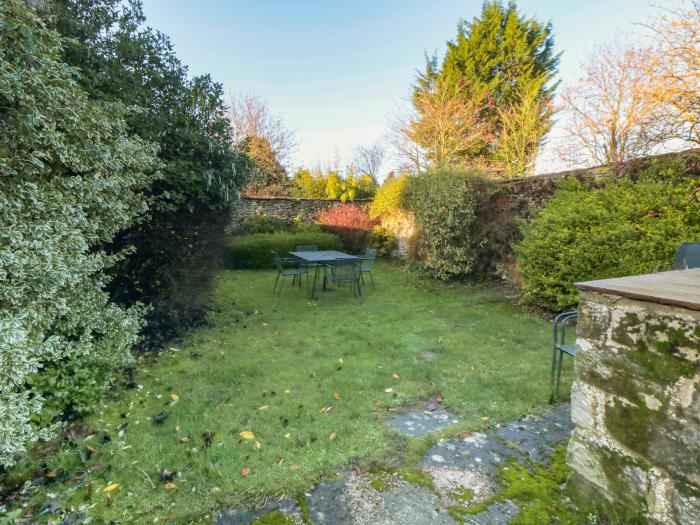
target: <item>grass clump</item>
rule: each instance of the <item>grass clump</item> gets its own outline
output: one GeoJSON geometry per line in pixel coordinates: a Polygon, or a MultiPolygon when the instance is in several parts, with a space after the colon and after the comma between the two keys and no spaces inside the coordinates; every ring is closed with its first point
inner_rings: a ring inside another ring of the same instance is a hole
{"type": "Polygon", "coordinates": [[[294,525],[295,521],[289,516],[283,513],[278,511],[274,511],[259,517],[253,521],[251,525],[294,525]]]}

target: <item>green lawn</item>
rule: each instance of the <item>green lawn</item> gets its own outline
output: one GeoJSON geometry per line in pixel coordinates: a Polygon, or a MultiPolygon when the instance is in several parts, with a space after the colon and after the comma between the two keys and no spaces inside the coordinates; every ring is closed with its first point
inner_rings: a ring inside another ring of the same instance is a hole
{"type": "Polygon", "coordinates": [[[383,422],[392,409],[420,404],[431,395],[440,394],[446,408],[463,416],[463,422],[448,431],[451,435],[542,410],[548,398],[551,325],[513,304],[497,290],[479,286],[449,285],[426,279],[387,264],[379,264],[375,273],[377,290],[368,289],[365,305],[342,289],[336,298],[327,292],[311,303],[303,290],[286,285],[280,297],[272,295],[273,271],[224,271],[218,276],[213,297],[216,307],[209,327],[197,330],[156,359],[141,362],[135,380],[139,388],[121,390],[103,404],[100,413],[84,422],[90,435],[80,435],[51,453],[20,466],[10,477],[31,476],[46,461],[45,473],[57,480],[39,486],[25,510],[36,510],[53,497],[65,508],[85,508],[98,521],[136,522],[157,517],[163,522],[211,521],[215,508],[259,501],[264,495],[286,494],[292,497],[352,462],[373,466],[413,456],[432,439],[408,440],[390,432],[383,422]],[[170,486],[158,478],[162,469],[178,472],[170,486]],[[167,415],[160,425],[151,420],[161,411],[167,415]],[[107,495],[103,489],[114,482],[120,486],[107,495]],[[253,439],[242,439],[241,432],[254,434],[253,439]]]}

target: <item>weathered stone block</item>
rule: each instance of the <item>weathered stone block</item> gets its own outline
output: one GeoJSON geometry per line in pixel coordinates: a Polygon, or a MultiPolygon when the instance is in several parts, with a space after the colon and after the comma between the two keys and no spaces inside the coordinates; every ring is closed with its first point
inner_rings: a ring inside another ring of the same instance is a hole
{"type": "Polygon", "coordinates": [[[652,522],[667,524],[700,524],[700,311],[592,292],[584,292],[579,310],[577,349],[575,360],[576,380],[572,387],[572,419],[576,425],[568,450],[567,461],[573,472],[570,484],[573,490],[589,496],[594,491],[605,500],[621,505],[633,513],[638,509],[652,522]]]}

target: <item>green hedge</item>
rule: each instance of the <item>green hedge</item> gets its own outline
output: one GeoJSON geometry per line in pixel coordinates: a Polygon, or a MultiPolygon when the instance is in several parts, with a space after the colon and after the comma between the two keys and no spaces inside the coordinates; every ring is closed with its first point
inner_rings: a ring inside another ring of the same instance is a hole
{"type": "Polygon", "coordinates": [[[325,232],[300,232],[296,233],[284,232],[277,233],[246,235],[233,237],[226,245],[226,256],[225,261],[228,268],[246,269],[253,268],[273,268],[273,261],[271,255],[271,250],[276,250],[283,256],[294,250],[297,245],[303,245],[316,244],[320,250],[342,250],[343,246],[339,237],[325,232]]]}
{"type": "Polygon", "coordinates": [[[523,242],[516,249],[519,272],[523,279],[523,294],[526,302],[552,310],[563,310],[575,306],[578,301],[578,293],[573,282],[616,277],[667,270],[672,265],[675,252],[682,241],[700,241],[700,187],[697,179],[688,174],[684,165],[679,162],[657,161],[639,175],[638,181],[624,179],[611,182],[602,188],[593,189],[577,181],[566,181],[525,230],[523,242]]]}

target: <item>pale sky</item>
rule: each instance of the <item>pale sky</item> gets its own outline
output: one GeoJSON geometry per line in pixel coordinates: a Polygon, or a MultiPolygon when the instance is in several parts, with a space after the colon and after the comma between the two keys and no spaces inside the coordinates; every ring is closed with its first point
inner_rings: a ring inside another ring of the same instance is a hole
{"type": "MultiPolygon", "coordinates": [[[[446,41],[454,39],[460,18],[470,19],[480,13],[482,2],[474,0],[200,0],[143,0],[148,24],[170,36],[180,59],[188,65],[192,74],[210,73],[227,90],[253,92],[265,99],[273,112],[281,116],[288,127],[295,130],[299,146],[294,159],[294,166],[328,163],[338,156],[347,161],[355,147],[385,138],[393,116],[404,106],[417,70],[423,68],[425,52],[444,54],[446,41]]],[[[674,5],[674,0],[545,0],[521,0],[517,3],[522,14],[553,22],[556,49],[563,52],[559,75],[563,82],[574,82],[579,75],[580,65],[597,44],[616,37],[622,31],[641,33],[643,29],[638,25],[658,13],[657,5],[674,5]]],[[[538,164],[539,173],[564,168],[546,148],[538,164]]],[[[557,126],[551,131],[552,141],[561,140],[562,130],[557,126]]],[[[391,169],[390,161],[383,168],[391,169]]]]}

